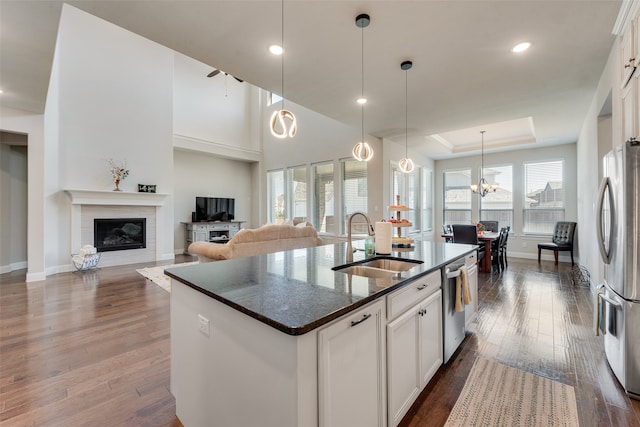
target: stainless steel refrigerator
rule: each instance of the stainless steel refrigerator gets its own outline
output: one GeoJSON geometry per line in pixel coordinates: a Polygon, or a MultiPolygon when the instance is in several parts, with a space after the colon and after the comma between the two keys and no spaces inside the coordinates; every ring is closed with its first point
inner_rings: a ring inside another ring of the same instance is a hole
{"type": "Polygon", "coordinates": [[[604,342],[607,359],[611,368],[627,393],[632,397],[640,399],[640,192],[640,141],[628,141],[609,152],[603,159],[603,180],[600,186],[597,225],[598,240],[601,256],[604,262],[604,285],[597,295],[596,317],[597,321],[596,329],[604,334],[604,342]]]}

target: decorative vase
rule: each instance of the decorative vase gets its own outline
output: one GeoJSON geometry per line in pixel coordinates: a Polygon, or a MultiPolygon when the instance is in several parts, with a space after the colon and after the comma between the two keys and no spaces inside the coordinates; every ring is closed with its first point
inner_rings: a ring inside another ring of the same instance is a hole
{"type": "Polygon", "coordinates": [[[114,180],[115,188],[114,187],[113,191],[121,191],[119,187],[120,179],[116,179],[114,180]]]}

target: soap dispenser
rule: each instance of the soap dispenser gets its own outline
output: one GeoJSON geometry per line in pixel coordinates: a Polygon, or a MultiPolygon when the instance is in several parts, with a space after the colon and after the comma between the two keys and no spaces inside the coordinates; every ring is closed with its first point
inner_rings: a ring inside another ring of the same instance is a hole
{"type": "Polygon", "coordinates": [[[365,255],[367,258],[376,256],[375,249],[375,245],[374,238],[371,236],[367,236],[366,240],[365,241],[365,255]]]}

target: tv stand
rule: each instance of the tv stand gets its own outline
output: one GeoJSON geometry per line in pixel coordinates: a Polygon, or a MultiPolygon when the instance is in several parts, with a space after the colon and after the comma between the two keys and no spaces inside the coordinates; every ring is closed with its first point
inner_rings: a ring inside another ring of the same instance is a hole
{"type": "Polygon", "coordinates": [[[234,236],[240,229],[241,225],[244,221],[216,221],[214,222],[182,222],[185,226],[185,240],[184,253],[188,255],[188,247],[192,242],[201,241],[205,241],[213,243],[219,243],[224,244],[234,236]]]}

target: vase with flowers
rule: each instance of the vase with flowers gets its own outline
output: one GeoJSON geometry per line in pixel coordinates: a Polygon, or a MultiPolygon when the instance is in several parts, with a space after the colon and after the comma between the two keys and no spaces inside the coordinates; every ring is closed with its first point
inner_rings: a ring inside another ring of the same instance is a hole
{"type": "Polygon", "coordinates": [[[484,225],[480,222],[477,222],[473,224],[475,224],[477,228],[477,232],[479,236],[482,235],[485,230],[485,229],[484,225]]]}
{"type": "Polygon", "coordinates": [[[114,181],[115,187],[112,191],[121,191],[119,187],[120,181],[124,179],[128,176],[129,172],[126,165],[126,161],[116,161],[112,159],[109,159],[110,170],[112,177],[114,181]]]}

